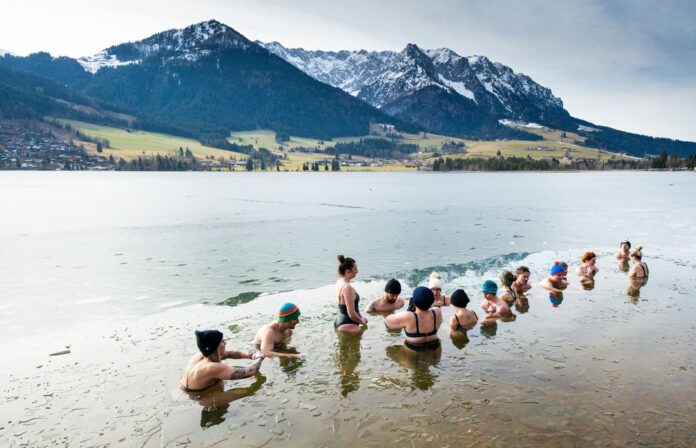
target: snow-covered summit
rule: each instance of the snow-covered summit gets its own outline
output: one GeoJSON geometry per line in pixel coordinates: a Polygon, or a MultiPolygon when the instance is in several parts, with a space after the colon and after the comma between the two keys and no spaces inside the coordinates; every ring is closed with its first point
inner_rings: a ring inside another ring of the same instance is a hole
{"type": "Polygon", "coordinates": [[[117,45],[106,49],[94,55],[78,59],[79,63],[88,71],[95,73],[102,67],[111,67],[139,63],[149,57],[156,55],[162,55],[170,59],[180,59],[194,61],[214,50],[226,48],[234,48],[247,49],[254,44],[230,27],[215,20],[210,20],[179,29],[173,29],[156,34],[140,41],[117,45]]]}
{"type": "Polygon", "coordinates": [[[389,51],[308,51],[301,48],[286,48],[277,42],[267,44],[257,42],[268,50],[289,62],[316,79],[342,89],[380,108],[392,102],[426,87],[433,86],[460,95],[495,114],[523,119],[527,106],[531,105],[540,110],[563,109],[562,100],[554,96],[551,90],[538,84],[526,75],[514,72],[511,68],[479,55],[464,57],[447,48],[423,50],[411,42],[401,52],[389,51]]]}

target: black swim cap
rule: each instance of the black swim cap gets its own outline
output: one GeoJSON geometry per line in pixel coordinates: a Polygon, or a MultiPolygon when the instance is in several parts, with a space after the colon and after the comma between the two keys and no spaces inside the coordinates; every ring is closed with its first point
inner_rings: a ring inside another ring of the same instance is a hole
{"type": "Polygon", "coordinates": [[[470,301],[466,293],[463,289],[458,289],[454,291],[451,297],[451,304],[456,307],[461,308],[465,308],[470,301]]]}
{"type": "Polygon", "coordinates": [[[413,301],[417,308],[423,310],[427,310],[431,307],[435,300],[433,292],[428,288],[422,286],[418,286],[413,292],[413,301]]]}
{"type": "Polygon", "coordinates": [[[223,338],[223,334],[217,330],[206,330],[204,331],[195,331],[197,345],[199,349],[204,356],[209,356],[216,351],[219,345],[223,338]]]}
{"type": "Polygon", "coordinates": [[[397,294],[397,295],[401,293],[401,285],[399,281],[395,279],[392,278],[386,283],[384,291],[387,293],[393,294],[397,294]]]}

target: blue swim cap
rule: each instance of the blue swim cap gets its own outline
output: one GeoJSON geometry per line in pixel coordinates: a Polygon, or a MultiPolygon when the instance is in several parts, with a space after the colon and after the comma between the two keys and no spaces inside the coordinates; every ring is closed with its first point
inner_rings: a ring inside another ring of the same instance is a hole
{"type": "Polygon", "coordinates": [[[550,270],[550,274],[553,275],[560,274],[564,272],[564,268],[560,262],[556,261],[550,270]]]}
{"type": "Polygon", "coordinates": [[[497,283],[492,280],[489,279],[484,282],[480,290],[484,293],[493,294],[493,295],[497,294],[498,288],[497,283]]]}

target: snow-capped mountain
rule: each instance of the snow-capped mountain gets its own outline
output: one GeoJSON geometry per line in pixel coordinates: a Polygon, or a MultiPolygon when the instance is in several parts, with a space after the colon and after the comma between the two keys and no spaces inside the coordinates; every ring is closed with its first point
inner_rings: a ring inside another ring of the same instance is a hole
{"type": "Polygon", "coordinates": [[[156,55],[160,55],[170,59],[179,59],[193,61],[211,53],[211,51],[226,48],[246,49],[256,45],[233,29],[215,20],[211,20],[192,25],[183,29],[173,29],[159,33],[138,42],[126,43],[110,47],[92,56],[80,58],[77,60],[88,72],[95,73],[102,67],[116,67],[125,65],[141,63],[144,59],[156,55]]]}
{"type": "Polygon", "coordinates": [[[379,108],[383,108],[394,102],[425,88],[433,86],[461,96],[487,112],[498,116],[526,120],[537,120],[544,111],[565,113],[561,99],[554,96],[551,90],[538,84],[526,75],[516,73],[510,68],[502,64],[493,62],[483,56],[462,57],[450,49],[423,50],[414,44],[408,44],[402,52],[384,51],[375,52],[359,51],[309,51],[299,48],[287,49],[276,41],[262,46],[291,63],[316,79],[339,88],[379,108]]]}

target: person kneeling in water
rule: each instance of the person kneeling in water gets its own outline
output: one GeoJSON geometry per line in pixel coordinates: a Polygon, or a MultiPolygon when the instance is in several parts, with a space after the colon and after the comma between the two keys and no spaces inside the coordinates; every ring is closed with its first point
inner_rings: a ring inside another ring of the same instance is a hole
{"type": "Polygon", "coordinates": [[[581,258],[582,264],[576,268],[576,274],[581,277],[581,283],[584,285],[589,283],[593,284],[595,275],[599,270],[596,264],[596,254],[593,252],[585,252],[581,258]]]}
{"type": "Polygon", "coordinates": [[[195,331],[196,341],[200,352],[190,359],[180,380],[180,388],[186,392],[201,392],[215,385],[222,380],[235,380],[254,376],[259,370],[265,356],[262,352],[246,353],[239,351],[226,351],[226,343],[221,332],[217,330],[195,331]],[[244,368],[230,366],[220,362],[224,359],[243,359],[244,357],[256,360],[244,368]]]}
{"type": "Polygon", "coordinates": [[[484,299],[481,304],[482,309],[491,317],[502,317],[510,314],[510,309],[507,303],[496,295],[498,290],[497,284],[492,280],[486,280],[481,287],[481,291],[483,294],[484,299]]]}
{"type": "Polygon", "coordinates": [[[454,314],[450,320],[450,327],[452,331],[466,332],[474,327],[478,321],[478,316],[474,311],[466,309],[466,307],[470,301],[465,291],[461,289],[456,289],[451,297],[451,304],[454,310],[454,314]]]}
{"type": "Polygon", "coordinates": [[[441,310],[437,307],[433,307],[433,303],[435,299],[434,295],[430,289],[421,286],[416,288],[413,292],[412,302],[415,306],[415,311],[404,311],[390,315],[385,318],[386,325],[389,329],[398,330],[403,328],[406,336],[405,343],[406,347],[416,351],[431,348],[438,348],[440,343],[437,333],[438,329],[442,322],[442,317],[441,310]]]}
{"type": "Polygon", "coordinates": [[[450,306],[450,297],[446,296],[442,293],[442,278],[439,272],[432,272],[429,277],[428,288],[433,292],[434,296],[434,300],[433,307],[450,306]]]}
{"type": "Polygon", "coordinates": [[[568,281],[564,279],[564,269],[561,263],[556,260],[550,270],[550,275],[541,282],[540,281],[540,286],[552,292],[560,292],[564,290],[568,287],[568,281]]]}
{"type": "Polygon", "coordinates": [[[399,298],[399,294],[401,293],[401,285],[399,281],[392,278],[385,285],[384,294],[370,303],[366,311],[369,312],[374,312],[381,313],[392,312],[403,307],[405,303],[403,299],[399,298]]]}
{"type": "Polygon", "coordinates": [[[278,314],[278,321],[264,325],[257,332],[253,344],[263,352],[265,356],[269,357],[273,356],[277,357],[300,358],[301,354],[280,353],[274,351],[276,345],[286,339],[291,337],[293,330],[299,321],[299,317],[301,313],[298,307],[291,303],[286,303],[280,307],[278,314]]]}

